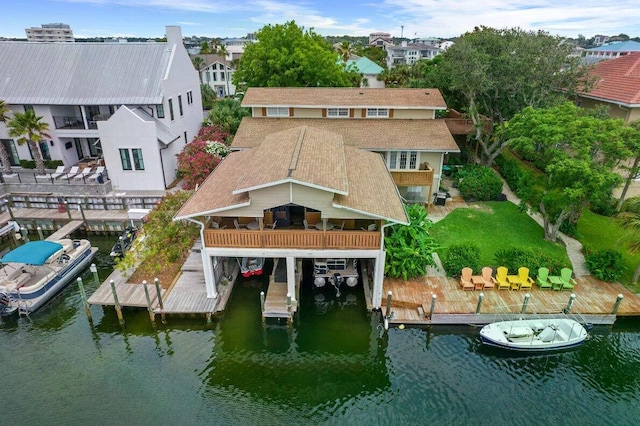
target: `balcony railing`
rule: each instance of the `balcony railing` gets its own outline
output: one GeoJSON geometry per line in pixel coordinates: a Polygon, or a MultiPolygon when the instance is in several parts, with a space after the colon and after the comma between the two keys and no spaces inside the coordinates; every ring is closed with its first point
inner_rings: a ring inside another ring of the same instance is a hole
{"type": "Polygon", "coordinates": [[[82,117],[72,116],[53,116],[55,127],[57,129],[85,129],[84,123],[82,117]]]}
{"type": "Polygon", "coordinates": [[[345,250],[362,249],[380,249],[381,232],[369,231],[327,231],[278,229],[274,230],[218,229],[206,229],[204,235],[206,247],[241,248],[281,248],[304,249],[341,249],[345,250]]]}
{"type": "Polygon", "coordinates": [[[396,185],[399,186],[428,186],[433,184],[434,170],[418,170],[390,171],[396,185]]]}

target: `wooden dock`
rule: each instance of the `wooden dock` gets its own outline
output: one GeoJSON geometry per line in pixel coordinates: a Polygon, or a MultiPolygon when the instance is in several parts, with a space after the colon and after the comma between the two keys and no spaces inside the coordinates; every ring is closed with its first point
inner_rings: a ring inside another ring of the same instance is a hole
{"type": "MultiPolygon", "coordinates": [[[[120,306],[148,308],[148,306],[144,289],[142,284],[127,283],[126,279],[118,269],[115,269],[110,275],[88,299],[88,304],[107,306],[115,306],[115,302],[110,283],[113,279],[115,286],[116,292],[120,306]]],[[[159,305],[156,288],[153,283],[149,283],[148,288],[152,308],[157,309],[159,305]]],[[[164,297],[166,290],[161,287],[160,290],[161,297],[164,297]]]]}
{"type": "MultiPolygon", "coordinates": [[[[481,305],[480,315],[475,314],[478,303],[480,291],[464,291],[460,288],[458,279],[430,276],[406,282],[399,279],[385,278],[383,290],[382,315],[386,315],[386,296],[388,291],[392,291],[392,317],[388,320],[390,324],[432,325],[437,324],[483,324],[494,321],[496,312],[502,315],[509,313],[519,314],[522,308],[526,291],[488,290],[483,292],[484,298],[481,305]],[[433,295],[437,296],[433,318],[429,317],[433,295]]],[[[529,293],[531,295],[526,313],[546,314],[552,312],[560,313],[567,306],[572,293],[577,295],[570,312],[582,315],[588,321],[597,324],[611,324],[616,319],[612,313],[618,294],[623,294],[623,299],[617,312],[617,316],[640,316],[640,297],[629,291],[622,285],[602,282],[591,276],[576,277],[578,284],[572,292],[541,290],[535,286],[529,293]]]]}
{"type": "Polygon", "coordinates": [[[45,239],[51,241],[56,241],[61,239],[66,238],[72,233],[84,225],[84,221],[80,220],[72,220],[57,231],[52,234],[45,239]]]}
{"type": "Polygon", "coordinates": [[[288,305],[288,289],[286,271],[286,260],[279,258],[274,260],[274,264],[273,271],[269,277],[269,284],[264,303],[262,307],[262,316],[263,322],[268,318],[285,318],[289,324],[293,321],[293,317],[297,311],[297,299],[299,299],[299,292],[301,277],[302,264],[299,260],[296,267],[297,269],[295,276],[295,295],[291,295],[293,300],[288,305]]]}

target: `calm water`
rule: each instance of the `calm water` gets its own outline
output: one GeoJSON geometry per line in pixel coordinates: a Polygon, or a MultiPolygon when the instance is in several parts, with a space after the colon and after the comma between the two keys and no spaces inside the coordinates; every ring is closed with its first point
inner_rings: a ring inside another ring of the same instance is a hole
{"type": "MultiPolygon", "coordinates": [[[[384,334],[366,310],[360,293],[347,293],[338,301],[315,302],[312,293],[303,291],[301,315],[293,329],[272,325],[262,328],[259,311],[260,282],[247,280],[237,284],[225,317],[207,326],[203,318],[185,319],[169,318],[169,325],[152,326],[144,310],[125,310],[126,328],[121,330],[113,309],[93,307],[94,327],[86,319],[76,285],[70,285],[59,297],[29,319],[9,319],[0,324],[0,361],[2,390],[0,424],[274,424],[460,424],[547,424],[614,425],[637,424],[640,413],[640,322],[619,321],[616,327],[597,329],[591,340],[575,351],[547,355],[512,356],[480,346],[476,328],[467,327],[391,330],[384,334]]],[[[97,260],[103,279],[109,274],[110,260],[106,254],[114,237],[91,240],[102,248],[97,260]]],[[[85,274],[89,295],[96,289],[89,274],[85,274]]]]}

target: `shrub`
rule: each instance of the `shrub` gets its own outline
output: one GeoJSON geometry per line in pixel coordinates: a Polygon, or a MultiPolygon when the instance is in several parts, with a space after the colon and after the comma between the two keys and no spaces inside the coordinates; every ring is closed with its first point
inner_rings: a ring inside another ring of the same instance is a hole
{"type": "Polygon", "coordinates": [[[457,181],[458,188],[462,196],[466,199],[470,199],[480,201],[496,200],[501,193],[502,189],[502,181],[490,168],[481,166],[468,166],[460,170],[457,175],[458,183],[457,181]]]}
{"type": "Polygon", "coordinates": [[[184,178],[183,189],[193,189],[204,181],[228,152],[228,141],[230,135],[222,130],[217,126],[204,126],[199,132],[192,142],[186,145],[183,150],[177,155],[178,163],[178,176],[184,178]]]}
{"type": "Polygon", "coordinates": [[[64,164],[62,160],[45,160],[44,163],[46,168],[49,169],[55,169],[60,166],[63,166],[64,164]]]}
{"type": "Polygon", "coordinates": [[[586,265],[591,274],[604,281],[611,282],[618,281],[624,269],[623,261],[621,253],[616,250],[608,249],[592,252],[588,252],[586,256],[586,265]]]}
{"type": "Polygon", "coordinates": [[[25,160],[21,159],[20,162],[20,166],[25,169],[35,169],[36,167],[35,160],[25,160]]]}
{"type": "Polygon", "coordinates": [[[472,268],[475,273],[479,273],[481,268],[480,261],[480,251],[479,247],[473,244],[467,244],[463,245],[454,245],[450,246],[443,262],[443,266],[448,276],[459,277],[461,273],[462,268],[467,267],[472,268]]]}
{"type": "Polygon", "coordinates": [[[513,247],[506,249],[502,249],[495,252],[494,257],[497,266],[504,266],[508,268],[511,273],[515,274],[520,267],[525,267],[529,269],[531,275],[536,275],[539,268],[544,267],[548,268],[551,273],[559,274],[560,270],[564,265],[541,250],[526,248],[513,247]]]}

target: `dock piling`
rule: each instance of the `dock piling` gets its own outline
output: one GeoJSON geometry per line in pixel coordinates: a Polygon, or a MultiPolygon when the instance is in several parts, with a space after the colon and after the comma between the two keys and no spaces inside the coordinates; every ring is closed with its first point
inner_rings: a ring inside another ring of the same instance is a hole
{"type": "Polygon", "coordinates": [[[77,280],[78,285],[80,293],[80,294],[83,304],[87,318],[91,321],[92,318],[86,294],[83,283],[82,278],[78,277],[77,280]]]}
{"type": "Polygon", "coordinates": [[[40,240],[44,240],[44,237],[42,229],[39,225],[37,228],[37,230],[39,237],[40,240]]]}
{"type": "Polygon", "coordinates": [[[292,301],[291,294],[287,292],[286,297],[287,311],[291,312],[292,301]]]}
{"type": "Polygon", "coordinates": [[[265,318],[264,314],[265,306],[265,297],[266,299],[265,293],[266,292],[262,291],[260,293],[260,303],[262,316],[262,320],[263,326],[265,323],[265,318]]]}
{"type": "Polygon", "coordinates": [[[149,293],[147,282],[145,279],[142,283],[144,291],[148,309],[149,314],[151,322],[155,324],[155,314],[151,303],[151,299],[149,293]]]}
{"type": "Polygon", "coordinates": [[[570,298],[566,308],[566,311],[567,313],[570,312],[571,308],[572,308],[575,301],[576,296],[573,292],[570,296],[570,298]]]}
{"type": "Polygon", "coordinates": [[[124,320],[121,307],[118,298],[115,286],[115,284],[114,280],[110,280],[110,285],[115,305],[115,308],[119,322],[121,326],[124,326],[124,320]]]}
{"type": "Polygon", "coordinates": [[[616,314],[622,301],[624,296],[622,294],[618,294],[617,297],[617,298],[611,313],[614,314],[616,314]]]}
{"type": "Polygon", "coordinates": [[[166,322],[165,316],[164,307],[162,296],[160,289],[159,281],[158,277],[154,279],[154,284],[156,289],[158,300],[159,306],[161,310],[161,318],[162,324],[166,322]]]}
{"type": "Polygon", "coordinates": [[[479,295],[475,313],[478,314],[479,314],[481,310],[481,306],[484,299],[484,293],[480,291],[479,295]]]}
{"type": "Polygon", "coordinates": [[[93,275],[94,283],[97,285],[99,285],[99,279],[97,267],[95,263],[92,263],[90,266],[90,271],[91,271],[93,275]]]}
{"type": "Polygon", "coordinates": [[[392,299],[392,292],[390,291],[389,290],[387,294],[386,309],[385,318],[390,318],[392,313],[391,311],[392,299]]]}
{"type": "Polygon", "coordinates": [[[432,320],[434,313],[436,304],[437,296],[436,294],[432,294],[432,298],[429,316],[429,319],[432,320]]]}
{"type": "Polygon", "coordinates": [[[522,306],[521,312],[523,315],[526,311],[531,295],[528,293],[526,293],[524,297],[523,305],[522,306]]]}

